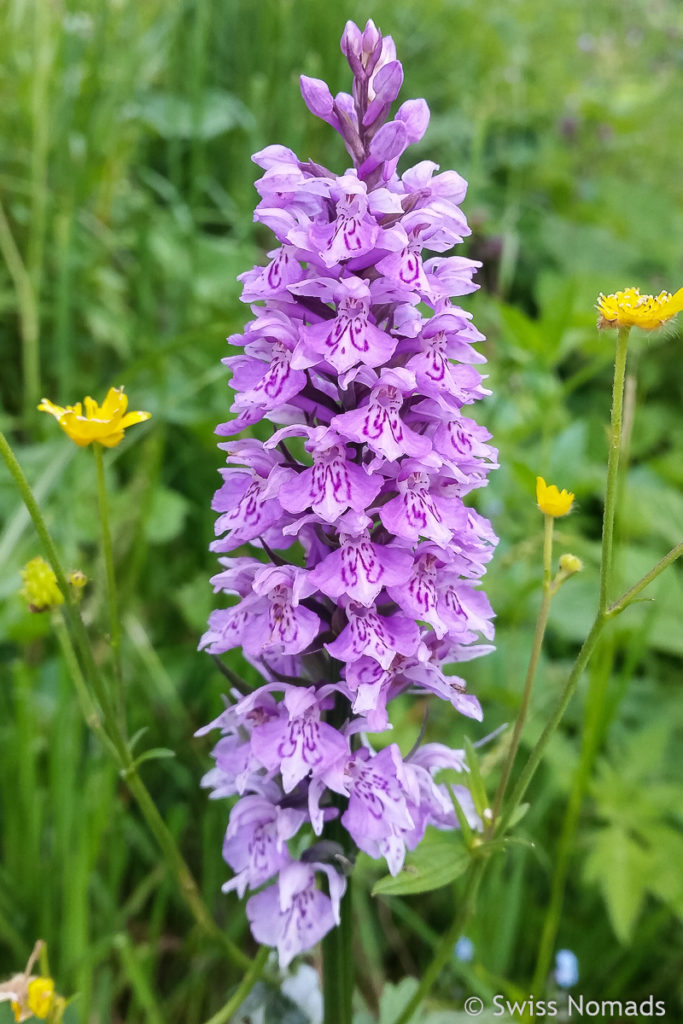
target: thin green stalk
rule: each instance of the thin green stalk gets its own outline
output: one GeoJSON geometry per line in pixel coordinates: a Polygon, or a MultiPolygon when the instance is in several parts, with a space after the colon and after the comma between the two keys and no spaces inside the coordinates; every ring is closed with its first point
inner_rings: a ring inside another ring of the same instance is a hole
{"type": "Polygon", "coordinates": [[[346,891],[340,905],[340,924],[329,932],[322,941],[323,975],[324,1024],[352,1024],[352,1000],[354,983],[353,966],[353,949],[352,945],[353,929],[351,890],[351,879],[348,878],[346,891]]]}
{"type": "Polygon", "coordinates": [[[496,825],[521,739],[521,736],[528,712],[533,685],[542,648],[553,593],[552,586],[552,544],[554,517],[546,514],[544,520],[543,577],[543,593],[538,615],[519,713],[516,720],[512,739],[504,765],[495,798],[491,822],[488,832],[492,835],[496,825]]]}
{"type": "Polygon", "coordinates": [[[58,613],[54,614],[52,622],[61,650],[75,688],[84,719],[87,725],[97,736],[105,748],[114,759],[118,761],[118,752],[103,726],[99,711],[92,699],[83,675],[66,623],[64,613],[61,608],[58,613]]]}
{"type": "MultiPolygon", "coordinates": [[[[112,707],[107,689],[102,680],[94,659],[90,642],[78,608],[75,602],[57,551],[29,484],[4,434],[0,431],[0,452],[13,478],[31,518],[48,560],[56,577],[58,586],[64,597],[64,612],[69,630],[76,642],[84,668],[84,674],[89,680],[106,721],[111,718],[112,707]]],[[[125,743],[119,748],[117,743],[118,755],[125,757],[125,743]]]]}
{"type": "Polygon", "coordinates": [[[207,910],[196,884],[171,834],[138,773],[125,739],[120,730],[108,697],[108,692],[99,675],[88,636],[78,607],[75,603],[54,543],[26,478],[4,434],[0,431],[0,453],[8,467],[31,517],[65,600],[63,611],[70,634],[74,638],[85,670],[82,677],[90,682],[102,710],[102,726],[110,740],[107,749],[113,754],[150,830],[155,837],[179,885],[180,890],[198,925],[221,944],[236,965],[249,969],[253,963],[219,928],[207,910]]]}
{"type": "Polygon", "coordinates": [[[220,930],[211,916],[202,898],[196,883],[171,833],[133,763],[130,761],[122,770],[122,774],[144,817],[148,827],[154,836],[175,876],[180,890],[198,925],[205,932],[211,935],[224,946],[235,964],[244,968],[250,968],[253,962],[220,930]]]}
{"type": "Polygon", "coordinates": [[[137,950],[133,947],[129,937],[126,932],[115,935],[113,943],[119,954],[130,985],[143,1013],[146,1024],[165,1024],[167,1019],[160,1005],[145,973],[137,950]]]}
{"type": "Polygon", "coordinates": [[[608,619],[608,604],[612,573],[614,530],[618,489],[618,478],[620,455],[622,445],[623,401],[628,339],[630,328],[619,328],[616,349],[612,399],[610,441],[603,522],[600,573],[600,594],[598,610],[590,631],[580,650],[562,695],[555,711],[530,755],[513,792],[510,803],[503,818],[500,831],[504,831],[512,815],[525,793],[551,738],[558,726],[575,691],[582,674],[593,652],[608,619]]]}
{"type": "Polygon", "coordinates": [[[206,1022],[206,1024],[227,1024],[232,1016],[245,1000],[254,986],[261,976],[270,950],[265,946],[260,949],[247,973],[229,1001],[206,1022]]]}
{"type": "MultiPolygon", "coordinates": [[[[610,670],[593,672],[585,702],[584,723],[580,759],[573,776],[554,861],[550,896],[546,910],[531,988],[532,993],[540,994],[550,969],[557,936],[559,931],[572,851],[584,796],[589,783],[594,760],[599,745],[600,727],[610,670]]],[[[614,385],[616,393],[612,416],[612,443],[615,438],[615,425],[619,448],[619,456],[614,493],[614,522],[617,523],[617,510],[623,506],[624,480],[629,461],[630,443],[635,414],[636,390],[636,378],[630,375],[625,379],[623,412],[620,423],[615,423],[615,408],[618,404],[619,383],[616,379],[614,385]]],[[[606,522],[609,522],[609,511],[606,506],[606,522]]],[[[615,367],[615,378],[619,375],[615,367]]],[[[605,589],[609,590],[609,580],[605,589]]]]}
{"type": "Polygon", "coordinates": [[[574,841],[584,795],[589,783],[595,755],[599,746],[600,723],[610,671],[603,671],[599,673],[598,685],[591,687],[590,698],[586,702],[585,724],[580,759],[573,778],[554,861],[551,891],[545,915],[531,990],[535,994],[540,994],[549,972],[561,919],[566,884],[574,841]]]}
{"type": "Polygon", "coordinates": [[[15,289],[22,346],[22,363],[24,415],[28,417],[32,413],[39,398],[40,382],[38,345],[39,345],[39,320],[37,300],[32,282],[15,241],[1,202],[0,203],[0,252],[6,264],[15,289]]]}
{"type": "Polygon", "coordinates": [[[121,661],[121,630],[110,527],[102,445],[95,442],[92,446],[96,469],[98,501],[106,575],[110,628],[110,640],[113,657],[116,688],[114,700],[119,718],[119,726],[125,734],[125,705],[121,661]]]}
{"type": "Polygon", "coordinates": [[[606,622],[605,617],[598,614],[587,637],[580,650],[555,711],[542,732],[541,736],[532,750],[512,793],[498,830],[500,834],[504,833],[514,812],[524,796],[533,776],[552,737],[558,726],[575,691],[582,674],[596,646],[606,622]]]}
{"type": "Polygon", "coordinates": [[[611,419],[611,429],[602,535],[602,554],[601,558],[599,612],[602,616],[607,611],[612,574],[614,527],[618,490],[618,476],[622,439],[623,401],[628,339],[630,328],[619,328],[616,347],[611,419]]]}
{"type": "Polygon", "coordinates": [[[615,617],[628,607],[646,587],[670,565],[683,555],[683,540],[672,549],[647,573],[618,599],[609,606],[606,613],[608,618],[615,617]]]}
{"type": "Polygon", "coordinates": [[[463,885],[466,889],[465,896],[459,912],[454,918],[449,928],[444,934],[433,958],[422,977],[417,989],[402,1011],[392,1024],[408,1024],[437,979],[442,970],[451,958],[454,945],[463,932],[475,909],[478,891],[486,868],[486,858],[478,857],[470,866],[463,880],[463,885]]]}

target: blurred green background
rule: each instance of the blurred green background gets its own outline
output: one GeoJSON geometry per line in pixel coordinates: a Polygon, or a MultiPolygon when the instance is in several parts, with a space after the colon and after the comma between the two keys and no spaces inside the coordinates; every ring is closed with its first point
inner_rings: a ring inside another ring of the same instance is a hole
{"type": "MultiPolygon", "coordinates": [[[[462,252],[484,261],[480,292],[463,302],[485,333],[493,398],[475,412],[499,444],[501,467],[476,502],[503,538],[486,583],[498,615],[498,651],[462,670],[486,710],[482,727],[432,705],[428,735],[455,745],[484,736],[516,714],[539,594],[542,523],[532,496],[536,473],[577,493],[577,512],[558,523],[559,548],[583,557],[586,571],[564,588],[555,603],[524,744],[537,737],[591,618],[595,596],[614,337],[595,332],[595,296],[631,285],[674,292],[683,282],[683,15],[677,0],[554,0],[347,2],[337,10],[319,0],[143,0],[6,0],[0,13],[0,135],[0,422],[15,444],[69,567],[81,567],[91,579],[83,610],[106,658],[103,566],[99,559],[93,464],[35,406],[43,394],[64,405],[124,383],[134,407],[154,414],[107,457],[123,614],[131,731],[147,726],[146,744],[176,749],[176,759],[149,763],[144,775],[221,925],[250,950],[240,903],[218,891],[227,874],[219,852],[228,809],[198,789],[210,746],[191,734],[220,711],[224,680],[195,646],[212,604],[211,501],[220,462],[212,429],[228,412],[224,338],[248,319],[234,276],[261,260],[272,242],[264,228],[255,226],[252,152],[277,141],[340,172],[349,161],[333,130],[307,113],[298,93],[299,73],[327,78],[334,92],[351,84],[337,44],[346,19],[373,19],[395,41],[406,72],[402,98],[425,96],[433,112],[430,130],[403,160],[432,159],[471,181],[465,208],[474,232],[462,252]]],[[[195,931],[117,774],[85,729],[47,617],[28,614],[18,596],[20,567],[40,549],[7,474],[0,470],[0,979],[22,968],[36,937],[46,938],[59,991],[80,994],[70,1013],[74,1021],[200,1023],[225,1002],[240,975],[195,931]]],[[[465,993],[529,992],[568,794],[580,810],[557,946],[575,951],[586,998],[665,998],[672,1019],[682,1012],[683,786],[678,749],[682,728],[683,578],[679,567],[659,580],[606,638],[535,783],[520,834],[535,841],[497,858],[481,897],[471,964],[453,961],[436,992],[443,1008],[459,1006],[465,993]]],[[[632,338],[630,468],[621,503],[617,573],[623,590],[680,540],[683,527],[683,436],[680,338],[673,329],[632,338]]],[[[421,971],[456,902],[441,891],[425,897],[370,899],[369,888],[382,869],[362,860],[357,902],[359,984],[372,1009],[385,983],[421,971]]],[[[422,718],[422,702],[398,702],[394,738],[409,750],[422,718]]],[[[303,1024],[296,1010],[270,1007],[265,1020],[303,1024]]],[[[481,750],[493,786],[500,754],[493,742],[481,750]]]]}

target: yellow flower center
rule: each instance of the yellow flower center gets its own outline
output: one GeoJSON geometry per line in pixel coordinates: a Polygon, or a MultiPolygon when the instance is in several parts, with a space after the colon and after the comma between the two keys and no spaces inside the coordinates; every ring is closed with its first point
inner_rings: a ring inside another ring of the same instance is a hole
{"type": "Polygon", "coordinates": [[[683,309],[683,287],[673,294],[663,291],[658,295],[641,295],[638,288],[632,287],[606,296],[601,293],[598,298],[597,306],[599,313],[598,327],[602,329],[616,327],[630,327],[635,326],[645,330],[654,330],[664,325],[683,309]]]}

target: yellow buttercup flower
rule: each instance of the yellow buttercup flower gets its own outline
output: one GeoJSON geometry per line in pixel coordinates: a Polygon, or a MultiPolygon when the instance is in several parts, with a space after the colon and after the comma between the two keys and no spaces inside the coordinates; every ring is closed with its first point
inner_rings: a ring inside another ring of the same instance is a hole
{"type": "Polygon", "coordinates": [[[597,306],[599,313],[598,327],[602,329],[607,328],[619,328],[635,326],[645,330],[653,330],[661,327],[683,310],[683,287],[673,294],[663,291],[658,295],[641,295],[638,288],[631,287],[610,295],[599,294],[597,306]]]}
{"type": "Polygon", "coordinates": [[[38,556],[28,562],[21,572],[24,585],[20,592],[27,602],[29,609],[33,612],[42,612],[47,611],[64,603],[64,598],[58,586],[55,574],[47,562],[42,557],[38,556]]]}
{"type": "Polygon", "coordinates": [[[95,442],[107,447],[115,447],[123,438],[125,429],[134,424],[150,419],[151,413],[139,411],[127,413],[128,399],[122,387],[110,389],[102,405],[98,405],[91,397],[85,397],[83,405],[79,402],[73,406],[61,407],[44,398],[37,408],[54,416],[60,426],[77,445],[83,447],[95,442]]]}
{"type": "Polygon", "coordinates": [[[0,983],[0,1002],[9,1002],[17,1024],[35,1017],[45,1020],[49,1017],[57,1024],[62,1020],[66,1005],[65,999],[55,993],[55,985],[52,977],[36,976],[31,973],[33,966],[40,954],[43,943],[39,939],[35,945],[25,969],[21,973],[13,975],[9,980],[0,983]]]}
{"type": "MultiPolygon", "coordinates": [[[[36,1018],[43,1019],[47,1018],[51,1008],[54,996],[55,985],[53,979],[42,977],[36,977],[29,981],[27,991],[27,999],[26,1001],[27,1009],[31,1011],[36,1018]]],[[[15,1019],[17,1019],[17,1010],[14,1003],[13,1007],[15,1014],[15,1019]]]]}
{"type": "Polygon", "coordinates": [[[554,517],[561,517],[567,514],[571,509],[575,495],[565,489],[561,491],[554,485],[547,485],[544,479],[539,476],[536,482],[536,495],[539,508],[545,514],[554,517]]]}

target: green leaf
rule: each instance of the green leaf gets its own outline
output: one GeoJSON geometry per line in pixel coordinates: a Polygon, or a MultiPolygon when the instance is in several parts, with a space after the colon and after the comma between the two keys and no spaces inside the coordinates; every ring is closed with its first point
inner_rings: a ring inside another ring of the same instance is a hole
{"type": "Polygon", "coordinates": [[[452,786],[447,783],[448,790],[460,828],[462,834],[466,845],[469,847],[473,833],[463,809],[452,786]]]}
{"type": "Polygon", "coordinates": [[[635,924],[643,903],[651,867],[649,853],[632,838],[630,834],[618,826],[610,826],[599,831],[594,838],[592,848],[586,860],[586,878],[598,884],[607,908],[609,920],[618,939],[625,945],[631,941],[635,924]]]}
{"type": "Polygon", "coordinates": [[[471,860],[470,854],[464,849],[460,837],[451,833],[444,834],[436,832],[427,835],[416,851],[408,855],[404,869],[396,876],[388,875],[378,881],[373,888],[372,895],[407,895],[432,891],[449,884],[466,870],[471,860]]]}
{"type": "Polygon", "coordinates": [[[254,122],[250,112],[239,99],[224,90],[210,89],[204,92],[199,103],[195,104],[183,95],[159,92],[149,94],[140,105],[138,111],[138,117],[166,139],[185,138],[210,139],[238,127],[249,127],[254,122]]]}
{"type": "Polygon", "coordinates": [[[466,762],[469,769],[469,787],[477,813],[480,818],[484,819],[484,814],[490,807],[483,779],[481,774],[478,756],[474,747],[469,737],[464,736],[464,745],[466,753],[466,762]]]}
{"type": "Polygon", "coordinates": [[[178,536],[182,530],[188,509],[188,500],[175,491],[164,488],[159,488],[154,491],[151,507],[145,526],[145,533],[149,542],[153,544],[161,544],[169,542],[178,536]]]}
{"type": "Polygon", "coordinates": [[[128,742],[128,748],[130,753],[132,754],[136,745],[149,729],[149,726],[144,726],[135,732],[128,742]]]}
{"type": "Polygon", "coordinates": [[[173,758],[176,756],[176,752],[168,748],[159,747],[157,748],[151,748],[145,751],[134,760],[134,767],[137,768],[144,762],[152,760],[156,760],[173,758]]]}
{"type": "Polygon", "coordinates": [[[415,979],[410,977],[402,980],[399,984],[395,985],[389,983],[384,986],[380,1000],[380,1007],[379,1024],[392,1024],[404,1008],[417,989],[418,983],[415,979]]]}
{"type": "Polygon", "coordinates": [[[526,815],[529,809],[530,805],[529,803],[522,803],[517,806],[510,819],[508,826],[510,830],[521,821],[526,815]]]}
{"type": "Polygon", "coordinates": [[[683,874],[680,867],[683,862],[683,836],[671,828],[665,826],[649,830],[648,838],[653,843],[651,852],[652,864],[646,882],[648,891],[671,907],[679,920],[683,920],[683,874]]]}

